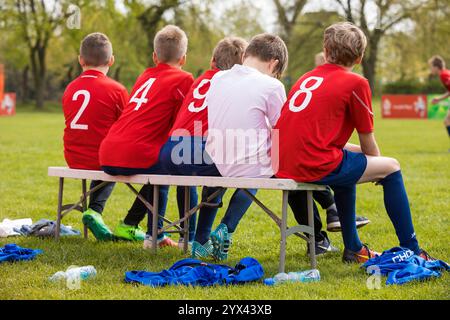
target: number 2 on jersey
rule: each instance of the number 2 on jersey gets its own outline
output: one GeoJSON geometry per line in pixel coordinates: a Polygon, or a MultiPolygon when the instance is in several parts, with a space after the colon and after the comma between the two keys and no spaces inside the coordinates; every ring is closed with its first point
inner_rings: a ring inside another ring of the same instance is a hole
{"type": "Polygon", "coordinates": [[[79,124],[77,123],[87,107],[89,103],[91,96],[89,91],[85,90],[78,90],[73,96],[72,101],[77,101],[80,95],[84,96],[84,99],[81,107],[76,115],[73,119],[70,125],[71,130],[72,129],[81,130],[88,130],[88,125],[86,124],[79,124]]]}
{"type": "Polygon", "coordinates": [[[313,91],[319,88],[319,87],[322,83],[324,79],[321,77],[310,76],[301,83],[299,90],[295,92],[295,93],[290,100],[289,107],[289,109],[293,112],[299,112],[303,110],[308,106],[311,101],[313,95],[312,92],[313,91]],[[306,95],[303,101],[300,106],[296,106],[295,104],[297,98],[303,93],[306,95]],[[307,87],[308,83],[314,81],[315,81],[315,83],[309,87],[307,87]]]}
{"type": "Polygon", "coordinates": [[[137,111],[142,107],[142,105],[148,102],[148,98],[147,97],[148,93],[156,79],[157,78],[151,78],[148,80],[138,89],[130,100],[130,103],[135,102],[136,106],[134,110],[137,111]],[[138,97],[139,94],[141,94],[139,98],[138,97]]]}

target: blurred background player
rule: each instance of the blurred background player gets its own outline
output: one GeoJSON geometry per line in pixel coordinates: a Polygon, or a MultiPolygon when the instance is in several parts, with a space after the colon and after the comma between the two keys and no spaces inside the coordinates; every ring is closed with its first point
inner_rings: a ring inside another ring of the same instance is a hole
{"type": "MultiPolygon", "coordinates": [[[[166,174],[159,162],[160,149],[166,141],[172,126],[185,97],[192,85],[194,80],[191,74],[182,70],[185,63],[188,44],[186,33],[178,27],[173,25],[168,25],[159,31],[154,38],[154,46],[153,59],[155,66],[144,71],[138,78],[133,88],[130,99],[118,121],[113,126],[100,146],[100,164],[105,172],[112,175],[166,174]]],[[[137,197],[126,217],[115,230],[115,236],[130,240],[144,240],[144,248],[151,248],[152,238],[152,219],[149,219],[147,234],[143,235],[138,225],[147,215],[148,209],[137,197]]],[[[168,186],[159,186],[159,216],[164,216],[168,199],[168,186]]],[[[139,192],[148,202],[153,205],[153,185],[145,185],[139,192]]],[[[171,246],[176,248],[178,244],[162,233],[157,238],[159,247],[171,246]]],[[[197,201],[196,187],[191,187],[190,208],[196,205],[197,201]]],[[[190,237],[195,235],[195,214],[190,220],[190,237]]],[[[163,223],[161,217],[158,221],[158,229],[162,229],[163,223]]],[[[184,188],[179,187],[176,192],[184,193],[184,188]]],[[[184,208],[184,197],[181,202],[181,208],[184,208]]]]}
{"type": "MultiPolygon", "coordinates": [[[[445,60],[440,56],[437,55],[432,57],[429,61],[430,69],[432,75],[439,76],[441,81],[445,88],[446,88],[447,92],[441,96],[433,99],[431,103],[436,104],[450,97],[450,70],[446,69],[445,60]]],[[[450,138],[450,110],[448,110],[446,118],[444,122],[449,136],[450,138]]]]}
{"type": "MultiPolygon", "coordinates": [[[[82,68],[83,72],[80,76],[68,85],[64,93],[62,101],[66,127],[64,131],[64,153],[66,161],[71,169],[100,170],[98,154],[100,145],[109,130],[119,117],[128,99],[128,93],[125,87],[106,76],[109,70],[114,63],[113,49],[111,43],[106,35],[99,33],[94,33],[85,37],[82,42],[80,48],[79,62],[82,68]]],[[[98,240],[113,240],[113,234],[103,221],[102,216],[105,204],[113,189],[115,183],[109,183],[90,195],[89,208],[83,215],[82,221],[91,231],[98,240]]],[[[92,181],[90,187],[92,189],[99,185],[103,181],[92,181]]]]}

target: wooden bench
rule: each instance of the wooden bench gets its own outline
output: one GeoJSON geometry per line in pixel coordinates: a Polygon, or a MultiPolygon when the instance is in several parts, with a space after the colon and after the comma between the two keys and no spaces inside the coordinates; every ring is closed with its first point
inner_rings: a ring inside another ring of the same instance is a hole
{"type": "MultiPolygon", "coordinates": [[[[59,185],[57,215],[57,227],[55,236],[58,240],[61,221],[65,215],[74,210],[84,212],[87,208],[87,198],[94,192],[109,182],[124,183],[144,204],[152,214],[149,218],[153,219],[152,239],[153,237],[152,249],[156,254],[157,248],[157,234],[162,232],[177,233],[181,234],[185,240],[184,245],[184,252],[188,252],[189,228],[189,218],[221,193],[220,189],[206,199],[202,199],[195,208],[189,208],[189,186],[225,188],[236,188],[243,189],[247,194],[280,228],[281,236],[279,267],[280,273],[285,271],[286,244],[287,237],[293,234],[302,238],[309,243],[311,267],[317,269],[317,263],[315,253],[313,203],[312,191],[325,190],[325,186],[300,183],[287,179],[239,178],[184,176],[156,175],[111,176],[101,171],[75,170],[64,167],[48,167],[48,176],[59,178],[59,185]],[[185,187],[185,214],[183,218],[172,222],[162,216],[167,225],[159,231],[157,227],[158,215],[158,197],[160,185],[178,186],[185,187]],[[288,192],[298,190],[307,191],[308,219],[308,225],[299,225],[291,227],[287,226],[288,200],[288,192]],[[282,203],[281,218],[265,205],[255,196],[246,190],[253,189],[278,190],[282,192],[282,203]],[[74,204],[63,205],[64,179],[77,179],[82,181],[82,191],[80,200],[74,204]],[[154,201],[153,205],[147,202],[131,184],[137,184],[141,185],[150,184],[154,185],[154,201]],[[90,190],[87,190],[87,180],[99,180],[105,182],[90,190]],[[185,228],[180,228],[183,221],[185,228]]],[[[87,230],[84,226],[84,238],[88,236],[87,230]]]]}

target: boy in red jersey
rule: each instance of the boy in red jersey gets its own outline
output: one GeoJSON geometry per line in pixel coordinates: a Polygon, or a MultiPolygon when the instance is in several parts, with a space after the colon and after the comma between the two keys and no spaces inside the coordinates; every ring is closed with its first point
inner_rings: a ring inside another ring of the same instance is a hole
{"type": "MultiPolygon", "coordinates": [[[[242,64],[243,56],[248,44],[243,38],[229,37],[221,40],[214,49],[211,61],[211,68],[198,78],[194,83],[186,97],[171,132],[171,136],[161,150],[160,159],[162,164],[169,173],[175,175],[194,175],[213,176],[217,175],[217,170],[212,169],[211,165],[205,161],[205,146],[208,128],[208,113],[206,101],[206,95],[209,91],[211,80],[219,71],[231,69],[236,64],[242,64]]],[[[192,248],[192,257],[204,259],[213,255],[213,246],[210,240],[211,229],[217,213],[218,206],[222,199],[223,193],[209,202],[215,205],[204,207],[200,210],[198,226],[192,248]]],[[[241,190],[236,190],[225,215],[232,213],[247,211],[253,201],[241,190]]],[[[202,193],[205,201],[207,197],[216,192],[218,188],[204,188],[202,193]]]]}
{"type": "MultiPolygon", "coordinates": [[[[433,56],[429,61],[430,69],[432,75],[439,76],[442,83],[447,91],[445,94],[432,100],[432,103],[435,104],[446,99],[450,96],[450,70],[446,69],[445,62],[443,58],[439,56],[433,56]]],[[[445,125],[450,137],[450,110],[449,110],[446,117],[444,121],[444,125],[445,125]]]]}
{"type": "Polygon", "coordinates": [[[327,63],[302,76],[292,89],[276,126],[280,135],[280,160],[277,178],[291,178],[298,181],[328,185],[334,190],[336,203],[340,219],[345,250],[343,257],[344,262],[364,262],[378,254],[360,242],[356,228],[355,218],[356,184],[360,183],[375,182],[383,186],[386,210],[395,228],[401,246],[412,250],[418,255],[428,260],[430,256],[420,248],[414,231],[409,204],[398,161],[391,158],[382,157],[373,134],[373,116],[371,104],[371,91],[367,80],[351,71],[354,65],[361,63],[367,43],[364,33],[350,22],[333,24],[324,32],[324,50],[327,63]],[[348,141],[356,128],[361,146],[349,144],[348,141]]]}
{"type": "MultiPolygon", "coordinates": [[[[182,70],[182,66],[185,65],[188,40],[184,31],[174,25],[167,25],[155,35],[153,59],[156,66],[148,69],[138,78],[132,90],[131,97],[120,118],[112,127],[100,148],[100,164],[105,172],[112,175],[165,174],[158,160],[161,147],[167,140],[168,135],[180,107],[193,82],[192,75],[182,70]]],[[[147,213],[147,209],[137,197],[127,216],[115,231],[115,235],[121,238],[136,240],[141,240],[141,232],[138,225],[147,213]]],[[[160,187],[160,210],[159,215],[164,216],[167,203],[168,186],[160,187]]],[[[145,185],[140,192],[148,201],[153,204],[153,186],[145,185]]],[[[161,235],[158,239],[159,246],[178,246],[171,239],[161,235]]],[[[150,245],[152,225],[150,218],[148,230],[144,244],[145,249],[150,245]]],[[[191,187],[191,196],[192,202],[196,202],[196,189],[191,187]]],[[[160,219],[158,228],[162,228],[162,220],[160,219]]],[[[192,221],[191,226],[195,227],[195,221],[192,221]]],[[[191,206],[196,204],[191,202],[191,206]]]]}
{"type": "MultiPolygon", "coordinates": [[[[112,126],[119,117],[128,100],[128,93],[124,86],[106,76],[114,61],[111,42],[106,35],[99,33],[94,33],[85,37],[81,44],[79,60],[83,72],[79,77],[69,84],[64,93],[62,101],[66,127],[64,131],[64,153],[66,161],[71,169],[100,170],[98,155],[100,144],[112,126]]],[[[90,198],[89,208],[83,215],[83,221],[98,240],[111,240],[113,237],[112,233],[104,223],[102,217],[105,204],[113,189],[115,183],[109,183],[92,194],[90,198]]],[[[91,181],[91,190],[103,181],[91,181]]]]}

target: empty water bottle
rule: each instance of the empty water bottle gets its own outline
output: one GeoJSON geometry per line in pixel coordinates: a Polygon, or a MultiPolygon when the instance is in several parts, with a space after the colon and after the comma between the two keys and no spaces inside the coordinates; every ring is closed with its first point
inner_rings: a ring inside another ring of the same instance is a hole
{"type": "Polygon", "coordinates": [[[95,268],[92,266],[86,266],[82,267],[69,267],[66,272],[60,271],[56,273],[51,277],[50,276],[50,281],[58,281],[68,279],[76,279],[85,280],[96,276],[97,272],[95,268]]]}
{"type": "Polygon", "coordinates": [[[268,278],[264,280],[264,284],[271,286],[289,282],[304,282],[302,283],[315,282],[320,281],[320,273],[318,269],[309,270],[298,272],[291,272],[288,274],[284,273],[280,273],[276,275],[272,278],[268,278]]]}

